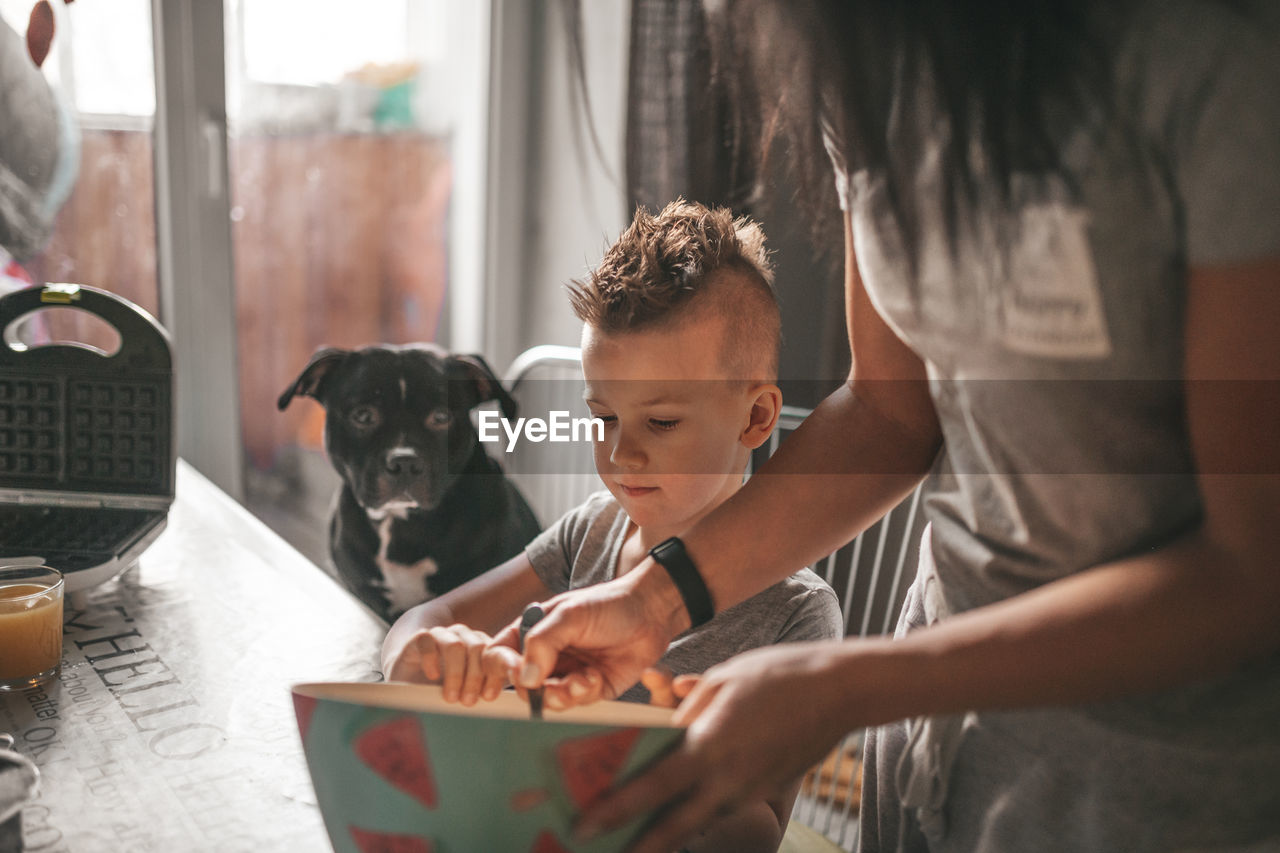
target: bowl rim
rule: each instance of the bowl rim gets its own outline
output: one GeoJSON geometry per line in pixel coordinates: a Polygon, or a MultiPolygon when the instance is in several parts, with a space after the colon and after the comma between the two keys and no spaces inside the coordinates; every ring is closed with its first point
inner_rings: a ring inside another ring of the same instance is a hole
{"type": "Polygon", "coordinates": [[[492,702],[481,701],[470,707],[444,701],[441,686],[392,682],[302,682],[291,685],[291,694],[321,701],[330,701],[388,710],[541,724],[660,728],[684,730],[671,721],[672,709],[632,702],[604,701],[560,711],[545,709],[541,721],[529,718],[528,704],[512,690],[505,690],[492,702]]]}

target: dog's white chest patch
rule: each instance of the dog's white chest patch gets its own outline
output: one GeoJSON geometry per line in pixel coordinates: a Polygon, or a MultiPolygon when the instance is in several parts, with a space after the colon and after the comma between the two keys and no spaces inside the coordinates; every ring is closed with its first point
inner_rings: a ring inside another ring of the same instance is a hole
{"type": "Polygon", "coordinates": [[[436,573],[438,566],[434,560],[428,557],[411,564],[404,564],[388,559],[387,554],[394,517],[386,517],[378,523],[380,544],[376,562],[383,576],[383,586],[392,614],[399,614],[428,599],[427,579],[436,573]]]}

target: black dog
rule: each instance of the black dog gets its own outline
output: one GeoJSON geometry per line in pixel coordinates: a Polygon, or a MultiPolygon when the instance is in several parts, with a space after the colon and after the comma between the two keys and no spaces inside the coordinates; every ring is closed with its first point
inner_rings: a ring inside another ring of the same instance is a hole
{"type": "Polygon", "coordinates": [[[340,578],[353,593],[388,621],[412,606],[451,589],[519,553],[539,531],[537,520],[521,495],[481,446],[469,412],[483,401],[497,400],[505,418],[515,417],[515,403],[480,356],[450,354],[432,345],[371,346],[354,351],[327,348],[318,352],[277,402],[282,411],[296,395],[313,397],[326,408],[325,447],[344,484],[330,520],[330,552],[340,578]]]}

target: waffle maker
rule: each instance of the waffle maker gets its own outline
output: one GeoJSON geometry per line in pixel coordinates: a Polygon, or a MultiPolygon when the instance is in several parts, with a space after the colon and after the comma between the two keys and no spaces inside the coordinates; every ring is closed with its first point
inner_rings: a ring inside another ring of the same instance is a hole
{"type": "Polygon", "coordinates": [[[39,560],[63,572],[68,593],[83,590],[112,578],[130,566],[163,529],[174,497],[176,451],[173,436],[173,366],[168,334],[146,311],[122,297],[100,289],[74,284],[50,284],[18,290],[0,298],[0,564],[39,560]],[[111,356],[90,345],[78,343],[27,344],[18,339],[19,320],[38,318],[39,310],[53,307],[68,307],[91,313],[114,327],[120,338],[120,349],[111,356]]]}

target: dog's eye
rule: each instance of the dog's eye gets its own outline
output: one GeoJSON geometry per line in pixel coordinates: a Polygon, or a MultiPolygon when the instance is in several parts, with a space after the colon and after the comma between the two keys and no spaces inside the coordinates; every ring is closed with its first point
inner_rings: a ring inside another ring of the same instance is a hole
{"type": "Polygon", "coordinates": [[[426,419],[426,425],[430,428],[441,428],[449,426],[452,420],[452,414],[448,409],[438,408],[429,413],[426,419]]]}
{"type": "Polygon", "coordinates": [[[380,421],[380,415],[377,409],[371,406],[361,406],[352,410],[349,415],[350,420],[356,427],[367,429],[377,426],[380,421]]]}

